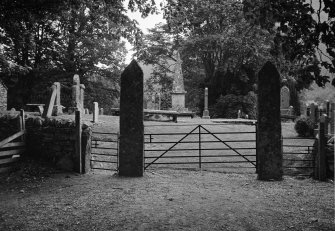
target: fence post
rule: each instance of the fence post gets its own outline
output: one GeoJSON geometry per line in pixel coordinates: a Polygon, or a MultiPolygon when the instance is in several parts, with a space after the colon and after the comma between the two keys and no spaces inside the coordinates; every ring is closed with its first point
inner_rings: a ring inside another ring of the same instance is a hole
{"type": "Polygon", "coordinates": [[[325,125],[327,118],[327,116],[326,115],[322,115],[320,119],[319,126],[319,134],[318,151],[316,161],[316,172],[315,170],[316,179],[320,180],[321,181],[325,181],[327,176],[326,175],[326,148],[325,150],[326,142],[325,129],[325,125]]]}
{"type": "Polygon", "coordinates": [[[199,167],[201,170],[201,160],[202,162],[201,153],[201,125],[198,125],[199,131],[199,141],[198,139],[199,145],[199,167]]]}
{"type": "Polygon", "coordinates": [[[76,158],[75,156],[76,164],[76,168],[81,175],[82,173],[82,165],[81,142],[82,134],[81,117],[81,111],[79,110],[78,109],[75,113],[75,123],[76,129],[75,127],[76,139],[75,144],[76,158]]]}

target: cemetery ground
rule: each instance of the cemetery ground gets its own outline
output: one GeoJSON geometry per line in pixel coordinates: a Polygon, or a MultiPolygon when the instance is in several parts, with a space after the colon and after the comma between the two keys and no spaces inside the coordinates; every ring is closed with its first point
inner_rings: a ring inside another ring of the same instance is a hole
{"type": "MultiPolygon", "coordinates": [[[[290,176],[284,176],[284,181],[257,181],[255,172],[240,174],[217,170],[193,170],[162,168],[149,168],[145,173],[144,177],[136,178],[129,178],[119,177],[112,172],[94,172],[84,175],[63,172],[31,163],[26,165],[23,169],[15,173],[0,176],[0,230],[334,230],[334,185],[332,181],[321,182],[306,178],[290,176]]],[[[99,131],[118,132],[118,117],[99,116],[100,122],[93,128],[99,131]]],[[[145,121],[146,132],[168,131],[172,129],[168,123],[145,121]]],[[[289,136],[294,135],[293,123],[283,123],[283,134],[289,136]]],[[[198,124],[202,120],[196,119],[181,119],[178,124],[198,124]]],[[[235,125],[229,124],[230,128],[243,130],[250,129],[250,125],[235,125]]],[[[187,126],[174,126],[176,130],[187,132],[191,129],[187,126]]],[[[91,116],[84,118],[87,122],[91,120],[91,116]]]]}

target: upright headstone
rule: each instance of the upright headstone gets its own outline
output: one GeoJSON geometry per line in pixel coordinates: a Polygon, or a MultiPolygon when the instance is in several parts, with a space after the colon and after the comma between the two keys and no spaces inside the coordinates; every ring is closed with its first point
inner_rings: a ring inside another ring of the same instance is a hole
{"type": "Polygon", "coordinates": [[[97,102],[93,102],[93,121],[94,123],[98,122],[99,110],[98,104],[97,102]]]}
{"type": "Polygon", "coordinates": [[[48,98],[48,99],[45,105],[46,105],[46,107],[44,111],[43,112],[42,117],[44,118],[51,117],[52,115],[52,114],[54,107],[56,98],[57,90],[56,84],[54,83],[51,88],[50,94],[50,98],[48,98]]]}
{"type": "Polygon", "coordinates": [[[87,108],[84,109],[85,114],[89,114],[89,109],[87,108]]]}
{"type": "Polygon", "coordinates": [[[283,162],[281,136],[280,95],[280,76],[275,66],[271,62],[267,62],[262,68],[258,74],[258,110],[257,147],[257,171],[259,180],[281,180],[283,173],[283,162]]]}
{"type": "Polygon", "coordinates": [[[83,111],[84,107],[84,96],[85,86],[84,84],[80,84],[80,98],[79,96],[80,104],[80,110],[83,111]]]}
{"type": "Polygon", "coordinates": [[[280,96],[281,100],[280,107],[282,109],[288,109],[290,105],[290,91],[288,87],[287,86],[283,86],[280,91],[280,96]]]}
{"type": "Polygon", "coordinates": [[[60,87],[61,89],[61,84],[58,82],[53,83],[55,84],[56,88],[56,98],[54,108],[54,113],[55,115],[59,115],[63,114],[63,106],[61,104],[61,92],[60,87]]]}
{"type": "Polygon", "coordinates": [[[120,132],[119,155],[119,176],[130,176],[134,177],[143,176],[144,170],[144,136],[143,113],[143,72],[135,60],[133,60],[121,75],[121,85],[120,108],[120,132]]]}
{"type": "Polygon", "coordinates": [[[99,114],[102,115],[104,115],[104,109],[102,108],[100,108],[99,114]]]}
{"type": "Polygon", "coordinates": [[[70,114],[75,112],[76,110],[80,110],[82,113],[83,111],[84,91],[85,87],[83,84],[80,84],[80,80],[79,75],[75,74],[73,78],[72,94],[71,107],[69,107],[68,111],[70,114]]]}
{"type": "Polygon", "coordinates": [[[208,89],[206,86],[204,94],[204,109],[202,118],[205,119],[210,119],[208,108],[208,89]]]}

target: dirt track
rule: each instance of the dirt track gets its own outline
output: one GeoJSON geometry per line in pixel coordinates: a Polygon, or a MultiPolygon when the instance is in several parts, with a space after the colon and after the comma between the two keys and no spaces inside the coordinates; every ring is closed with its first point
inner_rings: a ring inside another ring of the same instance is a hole
{"type": "Polygon", "coordinates": [[[163,169],[155,171],[147,171],[143,178],[122,178],[108,174],[91,174],[87,175],[61,174],[55,174],[48,177],[32,179],[22,179],[13,183],[10,178],[2,179],[0,191],[0,230],[334,230],[334,183],[317,182],[309,179],[302,180],[286,177],[284,181],[278,182],[267,182],[257,181],[255,174],[228,174],[200,171],[169,170],[163,169]]]}

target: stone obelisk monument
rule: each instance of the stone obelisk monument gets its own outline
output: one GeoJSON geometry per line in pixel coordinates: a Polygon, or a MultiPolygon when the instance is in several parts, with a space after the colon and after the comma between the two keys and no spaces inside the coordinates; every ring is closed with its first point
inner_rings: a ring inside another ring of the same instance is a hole
{"type": "Polygon", "coordinates": [[[171,94],[172,98],[172,110],[181,111],[187,111],[187,108],[185,108],[185,98],[186,92],[184,89],[184,84],[182,70],[182,61],[180,57],[179,51],[175,51],[173,56],[176,61],[173,70],[173,78],[174,76],[173,85],[173,89],[171,94]]]}

